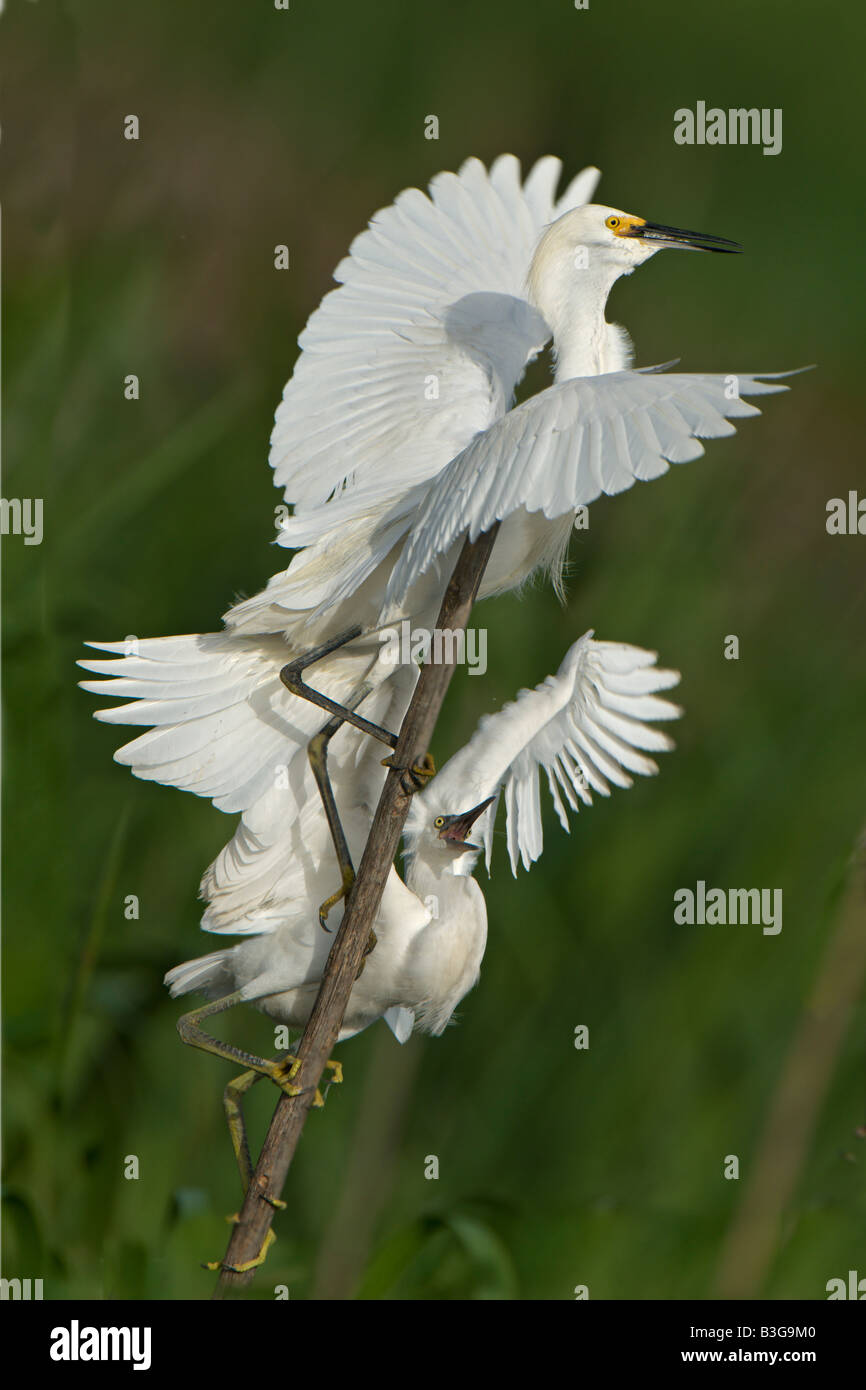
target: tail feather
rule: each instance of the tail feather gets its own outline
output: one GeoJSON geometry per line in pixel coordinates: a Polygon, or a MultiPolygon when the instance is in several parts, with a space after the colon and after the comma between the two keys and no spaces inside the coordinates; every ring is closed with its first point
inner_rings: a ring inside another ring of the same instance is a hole
{"type": "Polygon", "coordinates": [[[198,992],[218,998],[232,990],[232,979],[226,963],[230,947],[183,963],[168,971],[164,978],[164,982],[169,988],[171,997],[176,998],[187,993],[198,992]]]}

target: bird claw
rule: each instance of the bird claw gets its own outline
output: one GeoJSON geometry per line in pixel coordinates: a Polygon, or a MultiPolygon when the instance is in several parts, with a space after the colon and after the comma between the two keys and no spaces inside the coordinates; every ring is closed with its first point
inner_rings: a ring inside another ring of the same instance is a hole
{"type": "MultiPolygon", "coordinates": [[[[246,1273],[262,1265],[265,1261],[270,1247],[276,1239],[276,1235],[273,1230],[269,1229],[257,1256],[238,1265],[231,1265],[221,1260],[206,1262],[201,1266],[210,1271],[225,1271],[237,1274],[246,1273]]],[[[236,1224],[239,1222],[239,1216],[235,1214],[226,1219],[236,1224]]]]}
{"type": "Polygon", "coordinates": [[[401,787],[405,794],[410,796],[423,789],[436,772],[435,761],[430,753],[425,753],[419,761],[406,768],[401,768],[395,763],[393,753],[381,761],[381,765],[389,768],[393,768],[401,772],[401,787]]]}
{"type": "Polygon", "coordinates": [[[343,880],[341,888],[324,900],[319,907],[318,914],[320,925],[325,931],[330,931],[326,924],[329,912],[341,901],[345,899],[355,882],[355,873],[348,865],[343,872],[343,880]]]}
{"type": "MultiPolygon", "coordinates": [[[[288,1055],[274,1070],[271,1077],[285,1095],[295,1098],[311,1088],[298,1087],[292,1084],[301,1066],[301,1058],[288,1055]],[[287,1071],[284,1064],[288,1062],[292,1063],[287,1071]]],[[[330,1069],[331,1073],[326,1089],[326,1093],[331,1084],[341,1084],[343,1080],[342,1062],[330,1058],[325,1064],[325,1069],[330,1069]]],[[[324,1108],[325,1100],[320,1090],[316,1087],[312,1104],[313,1108],[324,1108]]],[[[275,1199],[264,1198],[275,1203],[275,1199]]]]}

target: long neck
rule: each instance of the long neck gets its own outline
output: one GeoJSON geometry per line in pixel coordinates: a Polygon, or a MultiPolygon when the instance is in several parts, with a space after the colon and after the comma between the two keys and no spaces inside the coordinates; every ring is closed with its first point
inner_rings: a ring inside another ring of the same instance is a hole
{"type": "Polygon", "coordinates": [[[617,277],[613,272],[606,276],[573,269],[553,310],[554,321],[550,323],[553,332],[556,355],[555,381],[559,382],[576,377],[595,375],[608,370],[609,326],[605,317],[606,302],[611,288],[617,277]]]}
{"type": "Polygon", "coordinates": [[[480,903],[481,916],[485,917],[482,891],[471,874],[455,874],[449,860],[438,856],[431,863],[423,850],[409,858],[406,866],[405,883],[433,913],[434,934],[441,936],[453,932],[460,936],[466,929],[467,923],[475,918],[480,903]]]}
{"type": "Polygon", "coordinates": [[[414,854],[408,862],[405,877],[406,884],[423,900],[431,895],[436,897],[440,915],[470,895],[477,886],[471,876],[455,875],[444,858],[442,862],[430,863],[423,852],[414,854]]]}
{"type": "Polygon", "coordinates": [[[556,357],[555,378],[558,382],[580,376],[594,375],[610,369],[606,356],[609,344],[609,327],[605,318],[605,306],[612,286],[622,272],[622,268],[591,262],[585,266],[576,263],[573,250],[554,245],[548,254],[546,248],[540,247],[530,272],[529,287],[532,301],[544,316],[552,332],[556,357]]]}

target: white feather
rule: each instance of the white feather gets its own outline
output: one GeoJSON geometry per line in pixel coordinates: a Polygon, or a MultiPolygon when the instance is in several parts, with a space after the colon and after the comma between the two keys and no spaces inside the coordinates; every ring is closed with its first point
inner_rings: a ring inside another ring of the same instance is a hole
{"type": "MultiPolygon", "coordinates": [[[[451,758],[430,785],[416,800],[428,814],[446,807],[468,807],[505,792],[508,853],[514,873],[519,858],[528,869],[544,849],[538,774],[543,769],[561,825],[569,829],[561,792],[572,809],[592,804],[592,793],[609,796],[611,785],[631,787],[633,775],[652,775],[659,770],[649,754],[672,749],[672,740],[645,721],[668,721],[680,716],[680,708],[657,694],[677,684],[680,674],[655,667],[655,654],[627,644],[596,641],[590,631],[573,644],[557,672],[532,690],[522,690],[515,700],[496,713],[484,717],[467,745],[451,758]]],[[[479,828],[490,865],[495,804],[484,815],[479,828]]]]}

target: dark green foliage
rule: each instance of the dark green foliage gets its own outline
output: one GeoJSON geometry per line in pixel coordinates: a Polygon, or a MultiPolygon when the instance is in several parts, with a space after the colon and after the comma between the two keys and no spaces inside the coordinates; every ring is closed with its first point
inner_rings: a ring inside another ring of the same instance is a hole
{"type": "MultiPolygon", "coordinates": [[[[265,460],[272,413],[295,356],[294,340],[350,241],[377,206],[468,156],[561,154],[569,174],[589,161],[603,168],[602,200],[668,223],[703,228],[744,242],[742,258],[664,255],[615,290],[610,311],[633,333],[641,365],[680,357],[686,371],[820,366],[703,459],[596,507],[573,543],[567,608],[545,587],[484,606],[491,669],[485,679],[456,678],[433,748],[443,762],[486,712],[551,671],[582,630],[651,647],[682,672],[683,719],[659,777],[579,815],[567,839],[548,815],[543,862],[512,882],[501,837],[488,894],[490,934],[482,981],[443,1040],[413,1040],[419,1067],[394,1111],[389,1166],[363,1170],[370,1067],[387,1096],[398,1045],[366,1035],[341,1049],[347,1082],[308,1123],[258,1297],[286,1283],[295,1299],[340,1286],[315,1280],[316,1259],[349,1182],[340,1236],[361,1271],[348,1290],[363,1298],[571,1298],[580,1283],[596,1298],[706,1296],[798,1021],[835,925],[848,857],[864,819],[864,538],[827,536],[825,502],[862,484],[862,234],[845,142],[860,126],[861,10],[729,3],[719,12],[676,2],[573,10],[565,0],[485,5],[248,4],[10,4],[3,20],[16,61],[6,98],[4,234],[5,496],[45,497],[44,544],[5,543],[5,1274],[45,1278],[45,1297],[200,1298],[213,1284],[198,1262],[220,1256],[240,1192],[219,1102],[230,1069],[180,1046],[162,973],[208,946],[198,934],[197,880],[234,825],[206,803],[132,778],[110,760],[123,732],[96,725],[74,680],[83,641],[213,630],[233,596],[254,592],[287,557],[269,545],[276,501],[265,460]],[[675,147],[673,110],[697,101],[784,108],[784,152],[675,147]],[[703,878],[711,885],[783,888],[784,931],[675,926],[672,893],[703,878]],[[121,139],[126,113],[140,115],[141,140],[121,139]],[[723,1180],[724,1155],[740,1156],[741,1182],[723,1180]],[[273,270],[273,247],[290,245],[292,270],[273,270]],[[141,400],[123,400],[123,377],[140,375],[141,400]],[[740,661],[723,660],[724,636],[740,636],[740,661]],[[439,114],[440,141],[423,139],[425,114],[439,114]],[[576,1025],[590,1026],[590,1050],[574,1050],[576,1025]],[[140,920],[124,919],[127,895],[139,895],[140,920]],[[439,1157],[439,1180],[424,1179],[427,1156],[439,1157]],[[140,1162],[138,1181],[123,1177],[128,1154],[140,1162]]],[[[861,1263],[865,1165],[861,1009],[849,1026],[762,1296],[822,1298],[826,1281],[861,1263]]],[[[268,1049],[270,1028],[255,1014],[225,1020],[226,1036],[268,1049]]],[[[249,1097],[253,1132],[260,1141],[275,1097],[263,1084],[249,1097]]]]}

